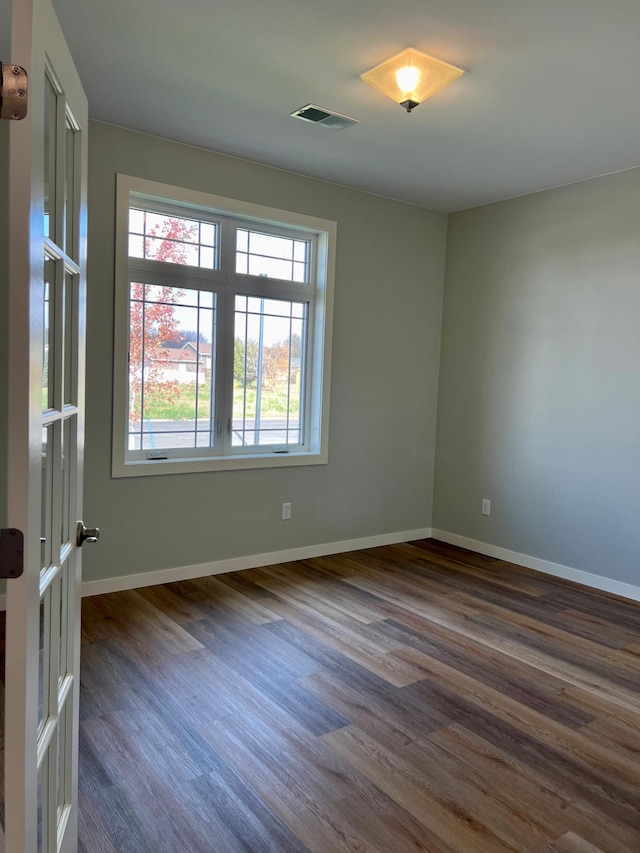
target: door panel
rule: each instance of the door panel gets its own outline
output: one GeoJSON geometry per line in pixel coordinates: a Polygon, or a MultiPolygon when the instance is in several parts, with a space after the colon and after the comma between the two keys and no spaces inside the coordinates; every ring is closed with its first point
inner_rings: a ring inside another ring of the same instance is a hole
{"type": "Polygon", "coordinates": [[[29,79],[29,108],[27,118],[10,124],[9,390],[8,524],[25,532],[24,574],[7,585],[5,824],[7,850],[13,853],[67,853],[77,848],[77,757],[81,556],[75,541],[77,523],[82,517],[82,461],[84,426],[84,308],[85,304],[87,109],[86,99],[49,0],[13,0],[12,60],[28,69],[29,79]]]}

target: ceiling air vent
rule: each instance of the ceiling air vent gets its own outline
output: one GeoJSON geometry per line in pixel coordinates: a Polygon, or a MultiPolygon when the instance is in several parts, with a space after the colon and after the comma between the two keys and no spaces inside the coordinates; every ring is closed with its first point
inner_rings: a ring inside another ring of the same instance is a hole
{"type": "Polygon", "coordinates": [[[346,116],[312,104],[309,104],[289,114],[293,117],[331,129],[338,130],[347,128],[359,122],[359,120],[346,116]]]}

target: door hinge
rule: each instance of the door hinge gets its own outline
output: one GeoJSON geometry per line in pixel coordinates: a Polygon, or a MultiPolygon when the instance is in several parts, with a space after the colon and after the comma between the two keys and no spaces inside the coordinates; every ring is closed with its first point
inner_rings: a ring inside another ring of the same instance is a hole
{"type": "Polygon", "coordinates": [[[27,115],[28,97],[28,89],[27,72],[22,66],[0,63],[0,119],[21,120],[27,115]]]}
{"type": "Polygon", "coordinates": [[[5,579],[11,579],[19,577],[23,573],[24,565],[23,557],[24,549],[24,537],[22,531],[14,528],[0,529],[0,578],[5,579]]]}

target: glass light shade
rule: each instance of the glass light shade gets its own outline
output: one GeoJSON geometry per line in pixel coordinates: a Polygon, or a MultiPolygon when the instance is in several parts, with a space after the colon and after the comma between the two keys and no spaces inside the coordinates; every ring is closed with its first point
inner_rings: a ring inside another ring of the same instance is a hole
{"type": "Polygon", "coordinates": [[[443,61],[425,54],[415,49],[410,48],[361,75],[361,79],[406,108],[408,111],[463,74],[463,70],[443,61]]]}

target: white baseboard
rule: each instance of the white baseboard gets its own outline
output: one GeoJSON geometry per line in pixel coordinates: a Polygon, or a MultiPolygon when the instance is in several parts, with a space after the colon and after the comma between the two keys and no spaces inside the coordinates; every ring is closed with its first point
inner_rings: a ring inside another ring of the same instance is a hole
{"type": "MultiPolygon", "coordinates": [[[[119,576],[109,579],[83,582],[82,591],[83,597],[202,577],[282,563],[422,539],[434,538],[475,552],[500,559],[553,576],[618,595],[636,601],[640,601],[640,587],[520,553],[438,529],[424,528],[415,530],[373,536],[278,551],[130,575],[119,576]]],[[[0,596],[0,610],[5,610],[5,596],[0,596]]]]}
{"type": "Polygon", "coordinates": [[[550,575],[574,582],[636,601],[640,601],[640,587],[566,566],[523,554],[486,543],[437,529],[432,529],[432,538],[476,552],[503,560],[550,575]]]}
{"type": "Polygon", "coordinates": [[[430,527],[415,530],[392,533],[259,554],[124,576],[101,580],[83,582],[82,589],[83,597],[185,580],[189,580],[212,575],[261,567],[280,563],[317,557],[428,538],[433,535],[430,527]]]}

